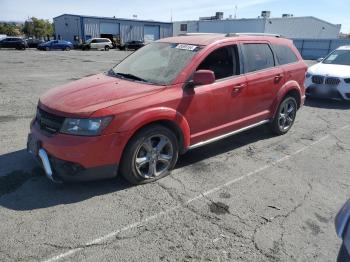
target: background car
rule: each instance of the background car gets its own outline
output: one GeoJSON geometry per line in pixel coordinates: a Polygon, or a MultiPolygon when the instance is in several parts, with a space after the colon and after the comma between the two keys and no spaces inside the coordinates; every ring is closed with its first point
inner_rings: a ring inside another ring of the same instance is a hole
{"type": "Polygon", "coordinates": [[[350,100],[350,46],[342,46],[332,52],[325,58],[319,59],[319,63],[310,67],[308,70],[305,81],[306,93],[307,96],[312,97],[327,98],[337,100],[350,100]]]}
{"type": "Polygon", "coordinates": [[[106,38],[94,38],[87,40],[85,44],[83,44],[82,49],[82,50],[86,50],[95,49],[109,51],[110,48],[113,48],[113,45],[110,39],[106,38]]]}
{"type": "Polygon", "coordinates": [[[350,261],[350,229],[349,225],[350,219],[350,200],[348,200],[338,213],[335,219],[335,222],[336,232],[339,238],[340,238],[344,241],[343,242],[338,255],[337,262],[346,262],[350,261]]]}
{"type": "Polygon", "coordinates": [[[28,46],[25,40],[26,39],[24,39],[17,37],[8,37],[6,38],[1,40],[0,43],[0,48],[14,48],[20,50],[25,50],[28,46]]]}
{"type": "Polygon", "coordinates": [[[54,50],[63,50],[68,51],[74,48],[73,44],[71,42],[62,40],[52,40],[45,43],[40,44],[37,48],[40,50],[47,50],[45,51],[54,50]]]}
{"type": "Polygon", "coordinates": [[[125,50],[135,50],[139,49],[144,46],[145,46],[145,43],[142,41],[130,41],[128,42],[127,42],[122,46],[118,49],[125,50]]]}
{"type": "Polygon", "coordinates": [[[27,44],[29,48],[37,48],[38,46],[39,45],[45,43],[45,41],[38,39],[28,38],[30,39],[26,39],[27,44]]]}

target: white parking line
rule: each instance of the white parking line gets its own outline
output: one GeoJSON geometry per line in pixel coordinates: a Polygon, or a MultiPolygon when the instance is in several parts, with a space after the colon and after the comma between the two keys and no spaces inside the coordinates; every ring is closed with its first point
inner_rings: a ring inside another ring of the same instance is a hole
{"type": "MultiPolygon", "coordinates": [[[[150,221],[155,220],[160,217],[166,215],[187,205],[195,201],[205,198],[205,196],[215,193],[222,189],[259,173],[273,166],[278,163],[284,162],[292,157],[305,151],[311,147],[325,140],[331,136],[330,134],[324,136],[318,140],[314,142],[309,145],[305,146],[294,152],[277,160],[272,162],[246,174],[242,176],[229,181],[221,185],[211,189],[192,198],[188,200],[184,203],[171,208],[167,209],[156,214],[145,218],[141,221],[130,224],[126,226],[101,237],[95,239],[85,244],[81,247],[75,248],[68,251],[52,257],[48,259],[44,260],[44,262],[54,262],[72,255],[82,250],[86,247],[92,246],[103,242],[113,238],[122,232],[138,227],[150,221]]],[[[332,132],[335,133],[348,128],[350,125],[347,125],[343,127],[332,132]]]]}

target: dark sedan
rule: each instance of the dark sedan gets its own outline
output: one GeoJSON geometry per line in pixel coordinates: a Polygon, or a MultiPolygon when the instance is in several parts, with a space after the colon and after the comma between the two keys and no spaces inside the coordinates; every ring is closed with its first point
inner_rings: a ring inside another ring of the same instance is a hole
{"type": "Polygon", "coordinates": [[[74,48],[73,44],[71,42],[62,40],[52,40],[45,43],[41,44],[37,47],[40,50],[50,51],[51,50],[60,50],[69,51],[74,48]]]}
{"type": "Polygon", "coordinates": [[[127,42],[119,49],[124,50],[137,50],[146,45],[145,44],[143,41],[130,41],[128,42],[127,42]]]}
{"type": "Polygon", "coordinates": [[[20,50],[25,50],[28,46],[25,40],[21,38],[17,37],[7,37],[9,38],[2,39],[0,42],[0,48],[12,48],[20,50]]]}
{"type": "Polygon", "coordinates": [[[29,48],[37,48],[39,45],[44,43],[45,41],[38,39],[34,39],[30,38],[26,40],[27,43],[29,48]]]}

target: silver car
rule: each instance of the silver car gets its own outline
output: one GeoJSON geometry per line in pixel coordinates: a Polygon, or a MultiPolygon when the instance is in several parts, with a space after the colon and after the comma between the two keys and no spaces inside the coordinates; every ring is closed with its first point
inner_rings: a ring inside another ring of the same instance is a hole
{"type": "Polygon", "coordinates": [[[109,49],[113,47],[113,45],[110,39],[106,38],[94,38],[87,40],[85,44],[83,45],[82,49],[84,50],[88,50],[93,49],[109,51],[109,49]]]}

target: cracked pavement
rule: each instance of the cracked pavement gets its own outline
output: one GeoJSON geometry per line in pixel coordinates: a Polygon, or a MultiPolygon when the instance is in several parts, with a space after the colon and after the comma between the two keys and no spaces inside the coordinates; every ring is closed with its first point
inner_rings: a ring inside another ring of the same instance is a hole
{"type": "Polygon", "coordinates": [[[179,162],[170,176],[151,184],[139,186],[131,186],[121,178],[88,183],[54,185],[45,178],[42,171],[24,149],[30,120],[34,113],[39,94],[57,85],[107,70],[128,53],[112,50],[108,52],[90,51],[52,52],[0,50],[0,236],[0,261],[43,261],[53,259],[65,261],[321,261],[335,261],[341,242],[336,236],[333,223],[336,213],[349,197],[350,173],[350,103],[310,100],[298,113],[296,122],[291,132],[284,136],[275,137],[263,126],[192,151],[180,157],[179,162]]]}

